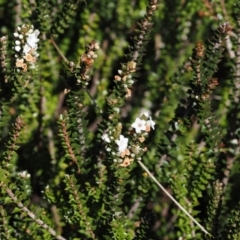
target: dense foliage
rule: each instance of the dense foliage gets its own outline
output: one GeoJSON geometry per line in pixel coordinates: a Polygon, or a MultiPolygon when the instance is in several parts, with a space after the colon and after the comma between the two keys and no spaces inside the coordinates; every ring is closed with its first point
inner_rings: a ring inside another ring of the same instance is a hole
{"type": "Polygon", "coordinates": [[[116,239],[120,240],[181,239],[240,239],[240,58],[240,5],[233,0],[200,0],[188,1],[126,0],[58,1],[54,0],[12,1],[0,0],[0,187],[0,239],[60,239],[116,239]]]}

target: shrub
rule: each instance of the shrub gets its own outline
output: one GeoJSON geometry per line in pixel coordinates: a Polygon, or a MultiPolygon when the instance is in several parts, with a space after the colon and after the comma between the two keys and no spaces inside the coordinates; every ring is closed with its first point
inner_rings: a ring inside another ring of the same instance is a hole
{"type": "Polygon", "coordinates": [[[0,235],[1,239],[124,239],[128,240],[147,239],[240,239],[240,186],[239,139],[240,117],[239,113],[240,85],[240,5],[231,1],[164,1],[150,0],[128,1],[124,0],[62,1],[1,1],[0,53],[1,57],[0,80],[0,126],[1,132],[0,167],[0,235]]]}

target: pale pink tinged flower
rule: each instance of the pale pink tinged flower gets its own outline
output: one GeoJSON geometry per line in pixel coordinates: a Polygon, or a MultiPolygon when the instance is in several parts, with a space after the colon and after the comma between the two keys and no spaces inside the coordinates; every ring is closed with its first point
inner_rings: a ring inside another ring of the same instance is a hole
{"type": "Polygon", "coordinates": [[[128,157],[126,157],[122,163],[121,162],[120,166],[125,167],[129,166],[131,163],[132,161],[133,163],[133,159],[132,159],[128,157]]]}
{"type": "Polygon", "coordinates": [[[29,62],[34,63],[36,60],[37,59],[30,54],[26,54],[24,57],[25,60],[29,62]]]}
{"type": "Polygon", "coordinates": [[[146,129],[145,130],[146,132],[150,132],[151,128],[149,125],[146,125],[146,129]]]}
{"type": "Polygon", "coordinates": [[[17,59],[15,65],[16,63],[16,67],[21,67],[22,68],[23,67],[24,59],[17,59]]]}
{"type": "Polygon", "coordinates": [[[142,143],[145,141],[145,138],[142,136],[137,139],[142,143]]]}
{"type": "Polygon", "coordinates": [[[27,72],[27,64],[25,63],[22,64],[23,72],[27,72]]]}
{"type": "Polygon", "coordinates": [[[121,153],[120,155],[123,159],[125,156],[129,156],[130,155],[130,151],[127,149],[126,149],[122,152],[121,153]]]}
{"type": "Polygon", "coordinates": [[[154,131],[155,128],[154,127],[156,123],[153,121],[152,120],[150,116],[149,119],[146,124],[148,126],[150,126],[154,131]]]}
{"type": "Polygon", "coordinates": [[[127,88],[127,94],[124,96],[128,97],[126,98],[131,97],[132,91],[131,90],[127,88]]]}
{"type": "Polygon", "coordinates": [[[146,129],[146,121],[144,120],[139,119],[141,118],[136,118],[135,122],[130,126],[133,127],[135,129],[136,133],[141,133],[141,131],[145,131],[146,129]]]}
{"type": "Polygon", "coordinates": [[[112,142],[111,141],[108,135],[109,134],[103,134],[101,138],[103,138],[101,139],[108,143],[112,142]]]}
{"type": "Polygon", "coordinates": [[[32,62],[30,63],[35,63],[36,61],[36,57],[32,57],[32,62]]]}
{"type": "Polygon", "coordinates": [[[117,140],[115,141],[118,146],[118,151],[121,152],[125,151],[127,149],[128,145],[128,138],[126,138],[122,135],[121,134],[119,140],[117,140]]]}
{"type": "Polygon", "coordinates": [[[117,75],[115,75],[114,78],[116,81],[120,81],[121,79],[121,77],[117,75]]]}

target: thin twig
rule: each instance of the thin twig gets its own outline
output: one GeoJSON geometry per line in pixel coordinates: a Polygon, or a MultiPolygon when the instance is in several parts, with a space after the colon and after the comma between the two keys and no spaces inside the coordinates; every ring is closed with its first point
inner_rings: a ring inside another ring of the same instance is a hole
{"type": "Polygon", "coordinates": [[[128,218],[131,219],[133,218],[134,214],[139,207],[141,202],[142,202],[143,198],[142,200],[142,197],[140,197],[137,199],[136,200],[130,210],[128,214],[128,218]]]}
{"type": "Polygon", "coordinates": [[[53,45],[61,57],[65,62],[69,62],[68,61],[59,48],[53,38],[50,39],[50,40],[53,45]]]}
{"type": "Polygon", "coordinates": [[[169,198],[184,212],[197,226],[199,226],[200,229],[205,233],[210,235],[210,233],[200,224],[189,214],[187,210],[180,205],[171,195],[159,182],[151,173],[145,165],[140,161],[138,161],[138,162],[143,169],[148,173],[150,177],[169,198]]]}
{"type": "Polygon", "coordinates": [[[18,207],[22,210],[34,221],[41,227],[48,231],[49,233],[57,239],[60,240],[66,240],[65,238],[59,235],[57,235],[56,231],[50,227],[40,219],[35,217],[37,216],[21,203],[11,190],[7,187],[6,186],[6,191],[10,198],[16,203],[18,207]]]}

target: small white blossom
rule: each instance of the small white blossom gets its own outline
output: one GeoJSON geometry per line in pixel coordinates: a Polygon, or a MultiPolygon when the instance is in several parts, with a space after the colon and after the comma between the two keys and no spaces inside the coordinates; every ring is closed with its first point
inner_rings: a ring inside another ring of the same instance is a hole
{"type": "Polygon", "coordinates": [[[141,118],[136,118],[135,122],[130,126],[133,127],[135,129],[136,133],[141,133],[141,131],[145,131],[146,129],[146,121],[144,120],[139,119],[141,118]]]}
{"type": "Polygon", "coordinates": [[[23,48],[23,52],[25,55],[33,49],[27,44],[25,44],[23,48]]]}
{"type": "Polygon", "coordinates": [[[141,133],[141,131],[144,131],[146,134],[152,129],[150,128],[154,129],[155,123],[150,116],[149,112],[147,111],[143,111],[140,116],[140,118],[136,118],[135,122],[131,125],[134,129],[135,128],[136,133],[141,133]]]}
{"type": "Polygon", "coordinates": [[[128,80],[128,84],[133,84],[135,82],[132,80],[128,80]]]}
{"type": "Polygon", "coordinates": [[[119,140],[117,140],[115,141],[118,146],[118,151],[121,152],[125,151],[127,149],[128,145],[128,138],[126,138],[122,135],[121,134],[119,140]]]}
{"type": "Polygon", "coordinates": [[[35,30],[33,31],[35,32],[30,33],[26,39],[27,44],[32,48],[36,48],[37,46],[37,42],[39,41],[38,36],[40,33],[41,32],[37,29],[35,30]]]}
{"type": "Polygon", "coordinates": [[[101,139],[108,143],[112,142],[111,141],[108,134],[103,134],[101,138],[103,138],[101,139]]]}
{"type": "Polygon", "coordinates": [[[27,173],[27,171],[21,171],[23,172],[19,172],[18,175],[23,178],[30,178],[30,174],[27,173]]]}
{"type": "Polygon", "coordinates": [[[229,142],[234,145],[238,145],[238,139],[233,139],[229,142]]]}
{"type": "Polygon", "coordinates": [[[122,70],[118,70],[118,74],[121,75],[122,75],[123,71],[122,70]]]}
{"type": "Polygon", "coordinates": [[[16,40],[15,43],[15,45],[20,45],[22,43],[18,40],[16,40]]]}
{"type": "Polygon", "coordinates": [[[154,131],[155,122],[153,121],[152,120],[150,116],[149,119],[146,124],[148,126],[150,126],[154,131]]]}
{"type": "Polygon", "coordinates": [[[15,46],[14,50],[15,48],[15,51],[19,52],[21,49],[21,47],[19,46],[15,46]]]}

